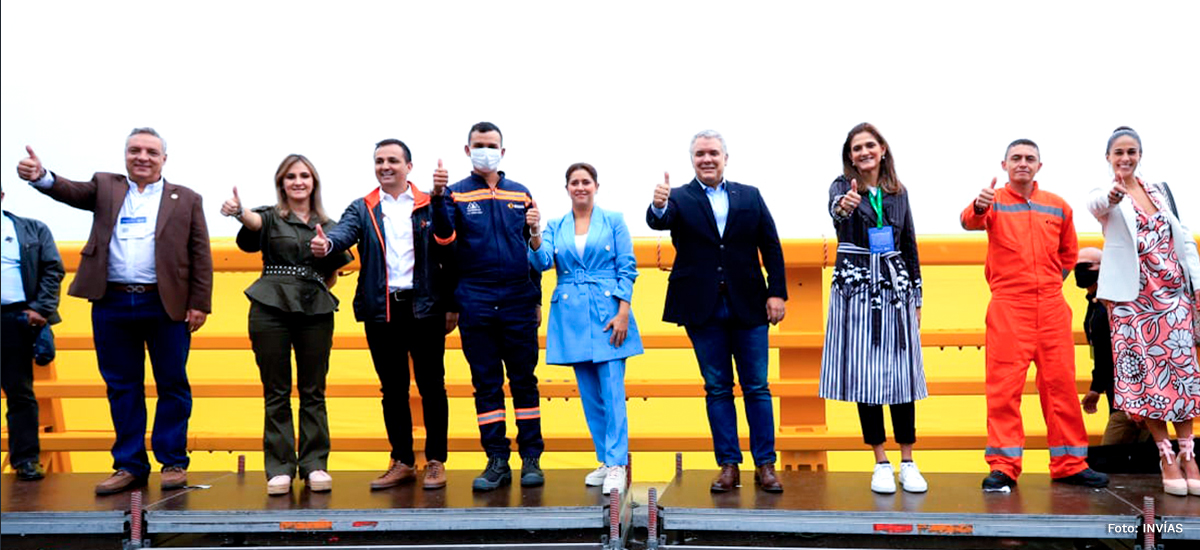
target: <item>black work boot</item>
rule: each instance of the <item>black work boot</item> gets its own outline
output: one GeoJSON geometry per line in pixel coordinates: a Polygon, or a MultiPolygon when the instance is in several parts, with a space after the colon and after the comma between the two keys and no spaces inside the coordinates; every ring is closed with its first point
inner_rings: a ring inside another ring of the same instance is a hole
{"type": "Polygon", "coordinates": [[[501,486],[511,484],[512,477],[512,473],[508,463],[508,457],[494,456],[490,456],[488,463],[485,469],[479,476],[474,479],[472,486],[473,491],[481,492],[494,490],[501,486]]]}
{"type": "Polygon", "coordinates": [[[540,459],[537,457],[523,457],[522,460],[521,478],[520,483],[522,487],[533,487],[542,486],[545,480],[543,472],[540,467],[540,459]]]}

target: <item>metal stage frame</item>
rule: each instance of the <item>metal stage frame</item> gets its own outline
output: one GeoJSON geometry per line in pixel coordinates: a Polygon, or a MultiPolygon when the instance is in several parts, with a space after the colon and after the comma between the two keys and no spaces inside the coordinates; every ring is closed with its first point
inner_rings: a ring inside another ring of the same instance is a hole
{"type": "Polygon", "coordinates": [[[758,544],[805,546],[851,540],[866,547],[987,547],[1002,540],[1094,540],[1127,542],[1139,539],[1146,523],[1160,526],[1159,541],[1178,548],[1200,539],[1200,498],[1165,496],[1155,475],[1113,475],[1109,489],[1094,489],[1051,483],[1047,475],[1025,474],[1011,494],[982,493],[979,474],[925,474],[932,488],[925,494],[876,495],[868,489],[870,473],[778,472],[786,487],[783,494],[766,493],[754,487],[752,470],[743,472],[744,486],[723,495],[708,491],[715,469],[679,471],[661,493],[640,483],[616,500],[582,484],[585,470],[547,470],[544,488],[507,487],[488,493],[472,493],[470,485],[476,471],[449,471],[446,489],[425,491],[416,483],[381,491],[369,491],[368,484],[377,472],[337,472],[332,493],[311,493],[298,481],[289,496],[267,497],[263,473],[191,472],[187,489],[162,492],[155,474],[141,490],[104,497],[94,496],[91,488],[107,474],[51,474],[39,482],[18,482],[13,474],[2,475],[0,533],[7,548],[209,548],[213,547],[280,548],[325,544],[348,548],[589,548],[606,549],[678,547],[693,548],[758,544]],[[1146,496],[1154,507],[1146,520],[1146,496]]]}
{"type": "Polygon", "coordinates": [[[189,488],[164,492],[158,488],[158,475],[152,475],[146,488],[105,497],[94,496],[92,489],[107,474],[50,474],[40,482],[19,482],[12,473],[3,475],[0,530],[5,548],[68,548],[76,537],[85,536],[88,548],[256,546],[277,548],[298,545],[351,543],[372,547],[433,548],[470,547],[503,548],[624,548],[633,500],[627,495],[603,495],[600,489],[583,486],[584,470],[545,470],[546,486],[525,488],[518,483],[489,492],[474,493],[470,485],[477,472],[449,470],[447,488],[425,491],[418,482],[373,492],[368,485],[378,472],[336,472],[334,491],[314,494],[297,481],[289,495],[267,496],[264,473],[189,473],[189,488]]]}
{"type": "Polygon", "coordinates": [[[947,540],[969,538],[1018,539],[1138,539],[1143,531],[1145,497],[1152,497],[1157,509],[1151,516],[1151,522],[1160,524],[1159,541],[1200,540],[1200,497],[1177,497],[1163,494],[1160,478],[1152,475],[1112,475],[1109,488],[1095,489],[1050,482],[1048,474],[1025,474],[1011,493],[984,493],[981,488],[982,474],[925,474],[931,489],[918,495],[901,490],[886,496],[869,491],[870,473],[813,472],[779,471],[786,492],[777,495],[754,488],[752,471],[742,472],[743,486],[728,493],[710,493],[709,486],[716,472],[711,470],[679,471],[658,499],[652,491],[650,499],[659,517],[657,527],[647,535],[647,547],[692,547],[703,543],[704,533],[738,534],[779,534],[849,536],[927,536],[941,548],[947,540]],[[688,533],[693,544],[681,545],[680,533],[688,533]]]}

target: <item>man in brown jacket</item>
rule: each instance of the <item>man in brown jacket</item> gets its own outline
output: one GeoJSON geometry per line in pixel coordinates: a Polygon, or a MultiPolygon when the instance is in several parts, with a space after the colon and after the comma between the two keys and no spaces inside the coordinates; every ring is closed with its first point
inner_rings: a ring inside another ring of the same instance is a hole
{"type": "Polygon", "coordinates": [[[191,395],[186,373],[186,362],[190,346],[190,333],[200,329],[212,307],[212,258],[201,196],[188,188],[166,182],[160,174],[167,157],[165,142],[152,128],[137,128],[127,137],[125,155],[128,176],[97,172],[89,182],[73,182],[46,170],[31,148],[18,166],[18,174],[38,190],[63,203],[95,213],[91,233],[81,253],[79,267],[68,294],[92,301],[93,336],[99,370],[106,383],[116,438],[112,448],[115,473],[95,487],[97,494],[111,494],[144,484],[151,471],[145,444],[147,417],[144,384],[145,353],[148,349],[159,395],[151,442],[156,459],[162,466],[162,489],[179,489],[187,485],[187,426],[191,410],[191,395]]]}

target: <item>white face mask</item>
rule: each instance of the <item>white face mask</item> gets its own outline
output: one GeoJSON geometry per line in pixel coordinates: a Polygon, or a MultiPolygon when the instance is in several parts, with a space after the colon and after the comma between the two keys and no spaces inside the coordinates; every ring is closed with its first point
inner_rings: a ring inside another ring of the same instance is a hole
{"type": "Polygon", "coordinates": [[[484,172],[495,172],[501,160],[501,150],[492,148],[474,148],[470,150],[472,164],[475,169],[484,172]]]}

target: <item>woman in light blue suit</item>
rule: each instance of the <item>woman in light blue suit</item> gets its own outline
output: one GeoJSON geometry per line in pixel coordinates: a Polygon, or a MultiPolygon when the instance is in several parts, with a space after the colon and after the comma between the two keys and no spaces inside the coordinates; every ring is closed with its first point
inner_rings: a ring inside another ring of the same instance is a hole
{"type": "Polygon", "coordinates": [[[547,364],[570,365],[574,368],[586,418],[601,466],[586,476],[588,486],[602,486],[606,495],[613,489],[624,490],[628,460],[628,435],[624,386],[625,358],[644,353],[638,330],[630,309],[634,282],[638,274],[630,236],[621,214],[604,210],[594,205],[598,185],[596,169],[587,163],[576,163],[568,167],[566,188],[572,202],[572,213],[548,223],[544,231],[531,236],[529,257],[532,264],[542,271],[556,265],[557,285],[552,296],[547,336],[546,357],[547,364]]]}

